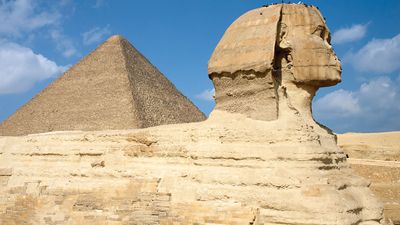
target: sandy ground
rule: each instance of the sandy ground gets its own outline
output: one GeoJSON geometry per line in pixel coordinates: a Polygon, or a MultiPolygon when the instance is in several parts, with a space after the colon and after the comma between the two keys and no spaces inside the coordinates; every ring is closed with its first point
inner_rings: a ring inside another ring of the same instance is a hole
{"type": "Polygon", "coordinates": [[[371,181],[371,188],[381,199],[385,204],[385,214],[392,219],[395,224],[400,224],[400,132],[385,132],[383,133],[347,133],[338,135],[338,145],[346,152],[349,157],[348,161],[351,163],[353,169],[360,175],[371,181]]]}

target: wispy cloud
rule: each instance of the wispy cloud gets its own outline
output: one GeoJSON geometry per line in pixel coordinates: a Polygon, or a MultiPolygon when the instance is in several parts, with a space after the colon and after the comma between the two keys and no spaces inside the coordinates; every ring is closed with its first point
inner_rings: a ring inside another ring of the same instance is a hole
{"type": "Polygon", "coordinates": [[[327,125],[340,132],[349,131],[360,131],[395,130],[400,130],[400,75],[396,80],[385,76],[381,76],[362,84],[356,91],[350,91],[341,89],[330,93],[322,97],[316,101],[313,107],[315,116],[318,120],[327,122],[327,125]]]}
{"type": "Polygon", "coordinates": [[[196,98],[207,101],[214,101],[215,89],[207,89],[205,90],[199,94],[195,96],[196,98]]]}
{"type": "Polygon", "coordinates": [[[70,38],[63,34],[64,33],[60,30],[56,29],[50,31],[50,36],[56,46],[56,48],[63,56],[68,58],[77,55],[79,55],[79,53],[74,43],[70,38]]]}
{"type": "Polygon", "coordinates": [[[59,66],[54,62],[39,54],[34,53],[31,49],[21,46],[15,43],[2,40],[0,40],[0,94],[7,94],[24,92],[30,89],[36,82],[48,79],[58,75],[65,71],[68,67],[59,66]]]}
{"type": "Polygon", "coordinates": [[[95,27],[86,32],[85,32],[82,34],[83,38],[83,42],[86,46],[87,45],[98,43],[104,40],[107,36],[111,34],[111,31],[108,24],[107,26],[100,28],[102,27],[95,27]]]}
{"type": "Polygon", "coordinates": [[[99,8],[105,5],[106,4],[106,0],[95,0],[95,5],[94,3],[93,8],[99,8]]]}
{"type": "Polygon", "coordinates": [[[392,38],[386,39],[374,39],[368,43],[356,52],[349,52],[344,58],[344,63],[351,63],[356,70],[364,72],[387,73],[394,72],[400,70],[400,34],[392,38]]]}
{"type": "Polygon", "coordinates": [[[357,24],[350,27],[340,29],[334,32],[332,36],[332,43],[335,44],[340,44],[352,42],[356,41],[361,39],[366,35],[367,31],[368,24],[357,24]]]}
{"type": "Polygon", "coordinates": [[[51,25],[57,24],[61,16],[58,12],[49,12],[41,11],[37,5],[37,1],[25,0],[16,0],[14,1],[0,1],[0,34],[7,36],[19,36],[23,33],[26,33],[38,29],[51,25]]]}

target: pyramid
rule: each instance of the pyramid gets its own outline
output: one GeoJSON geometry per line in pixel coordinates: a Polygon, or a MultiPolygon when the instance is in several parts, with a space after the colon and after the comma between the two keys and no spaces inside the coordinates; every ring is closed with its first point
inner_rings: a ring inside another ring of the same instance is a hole
{"type": "Polygon", "coordinates": [[[205,120],[204,114],[183,95],[179,92],[171,82],[122,36],[114,35],[71,68],[7,119],[0,126],[0,135],[7,136],[13,136],[54,131],[77,130],[94,130],[144,128],[165,124],[184,123],[205,120]]]}

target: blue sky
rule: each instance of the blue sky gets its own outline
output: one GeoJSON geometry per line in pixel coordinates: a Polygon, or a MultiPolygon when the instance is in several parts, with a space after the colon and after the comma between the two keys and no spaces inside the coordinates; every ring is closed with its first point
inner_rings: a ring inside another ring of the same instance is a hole
{"type": "MultiPolygon", "coordinates": [[[[207,62],[219,40],[228,26],[239,16],[249,10],[276,1],[242,0],[229,0],[224,1],[208,0],[131,1],[91,0],[81,1],[75,0],[48,1],[12,0],[0,0],[0,121],[5,119],[34,96],[65,70],[91,51],[113,34],[122,34],[140,51],[207,115],[215,105],[211,98],[213,86],[207,75],[207,62]]],[[[342,63],[343,71],[341,84],[333,87],[321,89],[314,100],[313,109],[315,118],[338,133],[347,132],[366,132],[400,130],[400,1],[394,0],[358,1],[354,0],[316,1],[303,1],[318,6],[325,17],[333,37],[333,46],[342,63]]]]}

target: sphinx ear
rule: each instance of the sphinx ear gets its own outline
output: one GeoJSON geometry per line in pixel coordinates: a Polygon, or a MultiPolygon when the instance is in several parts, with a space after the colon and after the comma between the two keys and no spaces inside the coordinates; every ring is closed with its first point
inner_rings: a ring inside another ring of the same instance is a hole
{"type": "Polygon", "coordinates": [[[291,43],[287,40],[287,36],[288,32],[289,32],[288,27],[285,23],[279,21],[277,29],[278,31],[277,40],[277,46],[279,49],[280,50],[288,51],[288,52],[292,51],[292,47],[291,43]]]}
{"type": "Polygon", "coordinates": [[[248,12],[240,17],[228,28],[215,49],[209,61],[208,71],[209,75],[215,74],[230,73],[232,74],[238,71],[245,71],[264,72],[272,69],[275,52],[276,39],[278,36],[278,24],[280,20],[281,5],[271,5],[271,6],[259,8],[248,12]]]}
{"type": "Polygon", "coordinates": [[[287,37],[289,32],[288,26],[283,22],[282,21],[282,17],[278,24],[277,31],[276,46],[275,50],[274,67],[276,69],[282,69],[283,67],[287,68],[289,72],[293,65],[292,61],[292,57],[291,53],[293,49],[292,44],[288,41],[287,37]]]}

